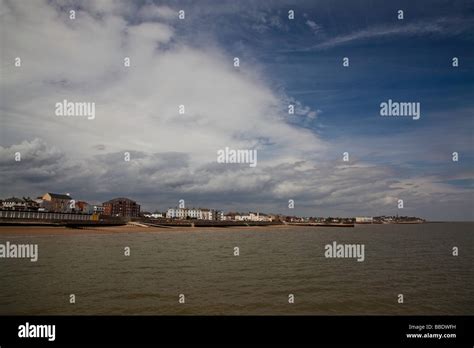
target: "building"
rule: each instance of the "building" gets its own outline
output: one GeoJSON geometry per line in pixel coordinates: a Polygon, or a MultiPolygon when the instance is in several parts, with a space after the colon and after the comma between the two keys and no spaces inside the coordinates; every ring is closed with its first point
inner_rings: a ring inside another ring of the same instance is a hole
{"type": "Polygon", "coordinates": [[[258,212],[249,212],[248,217],[249,215],[249,220],[252,221],[259,221],[260,217],[258,212]]]}
{"type": "Polygon", "coordinates": [[[187,215],[187,209],[185,208],[170,208],[167,210],[166,217],[166,218],[171,219],[186,219],[187,215]]]}
{"type": "Polygon", "coordinates": [[[77,201],[75,204],[75,212],[77,212],[85,214],[91,214],[95,211],[93,209],[94,207],[84,201],[77,201]]]}
{"type": "Polygon", "coordinates": [[[190,209],[185,209],[186,211],[186,217],[192,219],[202,219],[202,214],[201,209],[198,209],[192,208],[190,209]]]}
{"type": "Polygon", "coordinates": [[[40,204],[35,200],[34,200],[29,197],[23,197],[23,200],[26,204],[26,209],[29,211],[38,211],[39,207],[40,209],[40,204]]]}
{"type": "Polygon", "coordinates": [[[258,221],[267,222],[271,222],[273,221],[273,217],[269,215],[262,213],[261,214],[260,212],[258,221]]]}
{"type": "Polygon", "coordinates": [[[6,199],[2,201],[2,209],[11,210],[27,210],[27,202],[26,202],[22,199],[16,197],[12,197],[6,199]]]}
{"type": "Polygon", "coordinates": [[[207,212],[206,211],[205,213],[203,209],[189,208],[169,208],[166,214],[166,217],[172,219],[195,219],[199,220],[203,219],[203,216],[208,216],[207,212]]]}
{"type": "Polygon", "coordinates": [[[220,211],[221,212],[216,212],[216,220],[233,221],[246,221],[265,222],[269,222],[273,221],[273,217],[269,215],[257,212],[241,213],[234,212],[230,212],[226,214],[224,214],[220,211]]]}
{"type": "Polygon", "coordinates": [[[214,220],[214,211],[210,209],[201,209],[200,213],[201,217],[202,220],[206,220],[209,221],[214,220]]]}
{"type": "Polygon", "coordinates": [[[235,218],[238,213],[232,212],[228,212],[230,213],[223,214],[223,220],[226,221],[233,221],[237,220],[235,218]]]}
{"type": "Polygon", "coordinates": [[[47,211],[54,212],[59,212],[63,213],[72,211],[75,205],[75,204],[72,198],[69,194],[46,193],[41,197],[42,201],[43,209],[44,207],[47,211]],[[72,207],[71,205],[72,202],[72,207]]]}
{"type": "Polygon", "coordinates": [[[162,218],[164,217],[162,213],[156,212],[152,213],[143,213],[143,216],[149,218],[157,219],[162,218]]]}
{"type": "Polygon", "coordinates": [[[221,220],[224,214],[220,211],[217,211],[213,209],[191,208],[169,208],[166,214],[166,218],[171,219],[181,219],[183,220],[188,219],[205,220],[210,221],[221,220]]]}
{"type": "Polygon", "coordinates": [[[235,221],[250,221],[250,215],[245,213],[235,213],[234,218],[235,221]]]}
{"type": "Polygon", "coordinates": [[[140,205],[131,199],[120,197],[121,198],[116,198],[103,203],[103,209],[104,207],[103,215],[112,216],[134,217],[138,217],[140,214],[140,205]]]}
{"type": "Polygon", "coordinates": [[[225,220],[223,211],[215,211],[215,215],[214,219],[217,221],[221,221],[225,220]]]}
{"type": "Polygon", "coordinates": [[[103,214],[104,211],[104,207],[101,205],[94,205],[93,208],[93,213],[98,214],[103,214]]]}
{"type": "Polygon", "coordinates": [[[241,216],[244,221],[264,222],[271,222],[272,220],[272,218],[268,215],[263,213],[255,212],[250,212],[247,214],[242,214],[241,216]]]}
{"type": "Polygon", "coordinates": [[[371,217],[356,217],[355,220],[356,223],[362,224],[364,223],[369,224],[373,223],[373,218],[371,217]]]}
{"type": "Polygon", "coordinates": [[[219,221],[223,220],[223,212],[221,211],[216,210],[212,209],[201,209],[201,218],[202,220],[213,221],[219,221]]]}

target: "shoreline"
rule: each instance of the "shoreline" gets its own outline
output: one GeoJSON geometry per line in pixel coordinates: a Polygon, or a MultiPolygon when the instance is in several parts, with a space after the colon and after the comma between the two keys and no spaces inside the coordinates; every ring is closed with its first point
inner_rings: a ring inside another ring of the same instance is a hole
{"type": "MultiPolygon", "coordinates": [[[[206,232],[227,231],[231,232],[251,230],[259,230],[263,231],[276,230],[290,230],[293,232],[298,230],[298,227],[313,227],[315,231],[323,229],[334,229],[335,226],[325,227],[327,226],[300,226],[280,224],[255,226],[248,226],[204,227],[198,226],[194,227],[176,226],[167,226],[163,227],[153,226],[140,226],[131,224],[116,226],[95,226],[76,228],[61,226],[22,225],[6,226],[7,225],[0,226],[0,236],[25,236],[48,235],[76,235],[97,234],[101,235],[106,234],[143,233],[169,233],[206,232]]],[[[387,224],[384,226],[401,225],[414,225],[412,224],[387,224]]],[[[449,223],[449,221],[443,222],[425,222],[425,224],[436,223],[449,223]]],[[[373,225],[376,226],[382,226],[379,224],[362,224],[361,226],[373,225]]],[[[473,223],[468,221],[463,223],[473,223]]],[[[356,223],[355,229],[358,228],[356,223]]]]}
{"type": "Polygon", "coordinates": [[[240,226],[218,227],[184,227],[180,226],[166,227],[145,227],[133,225],[111,226],[104,226],[77,228],[71,228],[63,226],[17,226],[0,226],[0,236],[15,236],[22,235],[26,236],[37,235],[73,235],[96,234],[111,234],[134,233],[178,233],[187,232],[222,231],[226,230],[231,231],[240,231],[260,229],[265,230],[273,229],[288,228],[288,226],[282,225],[252,226],[240,226]]]}

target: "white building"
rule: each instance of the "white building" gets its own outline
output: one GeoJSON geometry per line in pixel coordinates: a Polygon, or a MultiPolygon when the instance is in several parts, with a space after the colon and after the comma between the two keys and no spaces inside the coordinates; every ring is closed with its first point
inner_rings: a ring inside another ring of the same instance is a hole
{"type": "Polygon", "coordinates": [[[93,213],[98,214],[103,214],[104,210],[104,207],[100,205],[94,205],[93,208],[93,213]]]}
{"type": "Polygon", "coordinates": [[[251,221],[251,217],[250,214],[244,213],[236,213],[234,217],[235,221],[251,221]]]}
{"type": "Polygon", "coordinates": [[[249,212],[249,220],[252,221],[260,221],[260,217],[258,212],[249,212]]]}
{"type": "Polygon", "coordinates": [[[190,209],[185,209],[186,211],[186,216],[188,219],[188,217],[192,219],[202,219],[201,210],[199,209],[192,208],[190,209]]]}
{"type": "Polygon", "coordinates": [[[222,220],[227,221],[235,221],[235,219],[236,213],[228,212],[230,213],[224,214],[222,216],[222,220]]]}
{"type": "Polygon", "coordinates": [[[174,219],[172,218],[181,219],[185,219],[187,215],[187,209],[185,208],[169,208],[166,214],[166,218],[167,218],[174,219]]]}
{"type": "Polygon", "coordinates": [[[5,199],[2,203],[2,207],[3,209],[16,210],[25,210],[27,206],[27,203],[22,199],[21,199],[14,197],[13,197],[5,199]]]}
{"type": "Polygon", "coordinates": [[[145,217],[150,218],[155,218],[155,219],[159,218],[163,218],[163,214],[162,213],[154,212],[156,213],[148,214],[144,214],[145,217]]]}
{"type": "Polygon", "coordinates": [[[268,222],[272,222],[273,221],[272,217],[266,214],[260,213],[259,215],[259,219],[258,221],[268,222]]]}
{"type": "Polygon", "coordinates": [[[210,209],[202,209],[201,212],[201,218],[202,220],[206,220],[210,221],[214,220],[214,211],[210,209]]]}
{"type": "Polygon", "coordinates": [[[356,217],[355,220],[356,218],[356,223],[373,223],[373,217],[356,217]]]}
{"type": "Polygon", "coordinates": [[[242,213],[228,213],[224,215],[221,211],[220,213],[222,217],[222,220],[231,221],[249,221],[260,222],[264,221],[265,222],[269,222],[273,221],[272,217],[266,214],[256,212],[242,213]]]}
{"type": "Polygon", "coordinates": [[[223,214],[222,212],[218,212],[212,209],[190,208],[169,208],[166,214],[166,218],[173,219],[192,219],[213,221],[222,218],[223,214]]]}

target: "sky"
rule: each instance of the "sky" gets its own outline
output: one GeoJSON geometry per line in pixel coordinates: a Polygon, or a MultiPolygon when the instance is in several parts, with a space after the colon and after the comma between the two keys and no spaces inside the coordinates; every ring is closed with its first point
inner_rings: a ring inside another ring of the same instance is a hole
{"type": "Polygon", "coordinates": [[[0,197],[23,196],[37,197],[47,192],[70,193],[73,198],[96,204],[122,195],[138,201],[146,211],[164,211],[184,199],[187,207],[205,207],[231,211],[254,211],[311,216],[352,216],[401,215],[418,216],[433,220],[474,220],[473,114],[474,110],[474,5],[472,1],[227,1],[119,1],[109,0],[59,1],[55,0],[21,1],[0,0],[1,34],[0,127],[0,197]],[[420,103],[420,118],[380,116],[380,104],[389,100],[420,103]],[[65,99],[74,102],[95,102],[95,117],[58,117],[55,105],[65,99]],[[254,168],[244,163],[218,163],[216,153],[224,148],[257,150],[258,163],[254,168]],[[295,105],[295,114],[288,114],[289,105],[295,105]],[[458,66],[453,68],[452,57],[458,57],[458,66]],[[124,57],[130,58],[130,67],[124,66],[124,57]],[[180,104],[185,106],[185,114],[178,113],[180,104]],[[240,67],[234,67],[234,57],[239,58],[240,67]],[[349,58],[349,66],[343,66],[343,57],[349,58]],[[21,161],[15,161],[15,153],[21,153],[21,161]],[[289,200],[294,200],[294,209],[288,208],[289,200]],[[287,18],[290,10],[294,11],[294,19],[287,18]],[[349,153],[349,161],[342,160],[345,152],[349,153]],[[458,152],[458,161],[453,161],[453,152],[458,152]],[[15,66],[16,58],[21,58],[21,66],[15,66]],[[125,152],[130,153],[130,161],[125,160],[125,152]],[[397,207],[402,198],[403,210],[397,207]],[[184,20],[177,15],[183,10],[184,20]]]}

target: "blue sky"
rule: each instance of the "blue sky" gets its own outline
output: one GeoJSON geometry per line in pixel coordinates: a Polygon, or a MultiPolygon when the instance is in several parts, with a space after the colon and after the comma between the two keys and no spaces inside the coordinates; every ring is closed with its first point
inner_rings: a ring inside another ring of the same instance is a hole
{"type": "MultiPolygon", "coordinates": [[[[318,117],[312,120],[302,119],[293,123],[312,130],[322,138],[334,144],[338,152],[352,149],[351,140],[363,149],[364,153],[360,158],[372,163],[400,165],[409,176],[418,171],[448,176],[453,169],[444,161],[458,148],[463,158],[457,167],[470,172],[474,163],[472,154],[473,138],[472,134],[474,97],[474,5],[470,2],[424,1],[375,2],[371,1],[270,1],[255,10],[253,1],[241,6],[246,10],[220,15],[216,21],[214,10],[208,13],[209,20],[213,19],[217,40],[229,52],[246,60],[259,63],[274,86],[314,110],[318,110],[318,117]],[[388,119],[379,117],[379,103],[388,99],[420,102],[422,106],[422,118],[415,122],[410,119],[388,119]],[[295,20],[287,21],[285,17],[289,9],[295,10],[295,20]],[[342,67],[342,57],[350,57],[350,68],[342,67]],[[461,63],[456,69],[452,67],[452,57],[458,57],[461,63]],[[404,10],[404,20],[397,19],[399,9],[404,10]],[[430,160],[434,153],[440,154],[436,160],[430,160]],[[390,147],[406,149],[390,152],[390,147]],[[248,16],[246,11],[254,11],[254,16],[248,16]],[[256,24],[254,18],[259,16],[260,23],[256,24]]],[[[439,178],[441,182],[472,189],[473,179],[452,180],[439,178]]],[[[208,19],[201,18],[205,32],[208,19]]]]}
{"type": "Polygon", "coordinates": [[[0,141],[0,170],[12,184],[2,188],[2,196],[42,194],[47,191],[71,192],[75,197],[98,203],[120,195],[138,200],[146,210],[163,210],[185,198],[192,205],[243,211],[250,210],[306,215],[371,215],[386,214],[419,215],[430,219],[473,220],[473,210],[474,5],[471,1],[144,1],[40,1],[27,5],[5,0],[0,3],[3,29],[2,135],[0,141]],[[93,122],[54,118],[51,105],[64,98],[96,101],[98,114],[93,122]],[[220,166],[215,163],[215,151],[226,147],[258,149],[259,165],[254,170],[244,166],[220,166]],[[389,100],[421,103],[421,119],[380,117],[380,103],[389,100]],[[126,71],[120,64],[124,55],[132,58],[132,67],[126,71]],[[186,104],[188,112],[182,118],[176,115],[177,104],[186,104]],[[15,151],[24,152],[22,164],[10,162],[15,151]],[[15,69],[9,62],[21,55],[25,66],[15,69]],[[406,210],[397,211],[396,200],[404,198],[406,210]],[[122,162],[124,150],[133,154],[131,163],[122,162]],[[296,115],[287,115],[288,103],[296,104],[296,115]],[[76,10],[78,16],[73,22],[67,17],[70,9],[76,10]],[[297,201],[294,212],[287,209],[289,198],[297,201]],[[350,152],[350,163],[342,163],[342,152],[350,152]],[[236,70],[232,65],[233,57],[239,57],[241,66],[236,70]],[[177,19],[178,10],[185,10],[186,20],[177,19]],[[342,67],[343,56],[350,59],[350,67],[342,67]],[[295,20],[288,20],[288,10],[295,10],[295,20]],[[404,20],[397,20],[397,10],[404,10],[404,20]],[[459,57],[459,67],[452,67],[452,57],[459,57]],[[457,150],[460,160],[455,163],[450,156],[457,150]]]}
{"type": "MultiPolygon", "coordinates": [[[[271,21],[271,16],[276,15],[285,27],[268,24],[265,29],[255,30],[256,22],[248,20],[246,12],[233,12],[216,19],[212,9],[208,15],[219,28],[215,33],[221,45],[231,54],[262,64],[268,78],[288,93],[312,108],[322,110],[317,124],[327,127],[325,134],[328,138],[338,134],[337,128],[344,127],[344,134],[394,134],[401,131],[443,122],[443,117],[436,117],[433,112],[450,111],[460,107],[469,108],[473,106],[474,54],[473,42],[474,8],[470,2],[459,2],[433,1],[428,7],[424,1],[391,2],[390,6],[377,4],[370,1],[307,1],[283,2],[266,2],[267,8],[261,9],[266,23],[271,21]],[[425,122],[392,122],[389,127],[386,120],[378,117],[378,102],[388,98],[403,100],[416,100],[422,102],[425,122]],[[339,37],[349,36],[360,31],[367,31],[366,36],[323,48],[316,47],[339,37]],[[287,9],[293,9],[297,15],[294,21],[284,20],[287,9]],[[460,67],[453,69],[451,62],[452,57],[459,57],[461,61],[460,67]],[[342,68],[342,57],[350,57],[351,68],[342,68]],[[386,28],[393,29],[394,33],[378,36],[377,30],[382,31],[386,28]],[[397,9],[404,9],[405,20],[397,20],[397,9]],[[443,23],[431,30],[423,27],[428,23],[443,23]],[[315,32],[309,27],[307,21],[312,21],[320,28],[315,32]],[[413,26],[412,30],[403,33],[404,26],[413,26]],[[402,33],[395,32],[398,27],[402,33]]],[[[201,18],[202,26],[197,25],[198,31],[208,31],[207,19],[201,18]]]]}
{"type": "MultiPolygon", "coordinates": [[[[214,32],[220,44],[232,54],[262,65],[266,75],[277,88],[314,110],[318,110],[318,117],[313,120],[298,119],[294,123],[312,130],[324,139],[333,143],[339,140],[350,150],[350,138],[364,146],[364,138],[375,138],[396,147],[404,147],[404,136],[409,138],[409,147],[414,148],[404,161],[403,154],[377,150],[376,143],[370,154],[362,158],[373,163],[393,163],[403,165],[410,171],[426,171],[439,174],[448,173],[451,169],[441,162],[435,163],[424,159],[434,152],[445,151],[444,157],[448,157],[457,148],[462,149],[463,160],[457,166],[467,170],[472,169],[473,161],[472,112],[474,104],[474,5],[467,1],[433,1],[428,5],[423,1],[401,1],[386,3],[367,1],[271,1],[255,10],[253,2],[247,2],[249,9],[219,16],[214,25],[220,28],[214,32]],[[379,103],[389,99],[405,101],[419,101],[422,106],[422,119],[415,122],[410,119],[384,119],[379,116],[379,103]],[[260,14],[261,23],[257,24],[247,16],[247,10],[260,14]],[[287,21],[285,17],[289,9],[295,10],[295,20],[287,21]],[[350,68],[342,67],[342,57],[350,57],[350,68]],[[462,64],[456,68],[452,67],[452,57],[458,57],[462,64]],[[397,17],[399,9],[404,10],[404,19],[400,21],[397,17]],[[345,38],[339,43],[334,43],[336,38],[345,38]],[[272,19],[276,14],[278,21],[272,19]]],[[[468,189],[473,183],[472,179],[445,181],[468,189]]],[[[204,32],[208,27],[206,18],[201,18],[204,32]]],[[[217,14],[211,10],[208,14],[209,20],[217,14]]],[[[366,146],[374,145],[370,140],[366,146]]]]}

